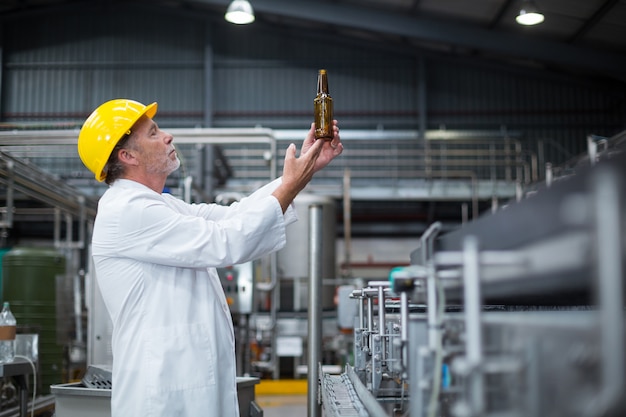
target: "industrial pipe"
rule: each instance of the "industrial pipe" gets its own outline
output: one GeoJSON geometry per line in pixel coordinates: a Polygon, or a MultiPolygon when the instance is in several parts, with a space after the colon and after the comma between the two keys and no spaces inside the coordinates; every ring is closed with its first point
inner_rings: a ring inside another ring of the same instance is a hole
{"type": "Polygon", "coordinates": [[[625,346],[623,332],[624,327],[623,268],[623,239],[621,232],[623,226],[621,196],[622,185],[617,172],[604,168],[595,174],[592,184],[593,196],[593,209],[596,234],[597,278],[596,289],[599,307],[599,316],[601,359],[601,390],[598,397],[599,403],[595,415],[607,415],[621,400],[626,383],[624,373],[626,366],[624,359],[625,346]]]}
{"type": "Polygon", "coordinates": [[[463,266],[465,322],[466,342],[466,359],[469,366],[469,378],[468,385],[471,408],[471,416],[482,416],[485,410],[484,395],[485,391],[482,371],[481,367],[483,362],[481,316],[482,301],[480,283],[480,258],[477,237],[468,235],[463,242],[463,266]]]}
{"type": "Polygon", "coordinates": [[[323,225],[322,220],[323,206],[319,204],[311,204],[309,208],[309,262],[308,327],[308,391],[307,401],[308,417],[321,417],[321,408],[318,400],[319,396],[319,380],[322,339],[322,325],[321,321],[322,311],[322,292],[322,257],[323,225]]]}

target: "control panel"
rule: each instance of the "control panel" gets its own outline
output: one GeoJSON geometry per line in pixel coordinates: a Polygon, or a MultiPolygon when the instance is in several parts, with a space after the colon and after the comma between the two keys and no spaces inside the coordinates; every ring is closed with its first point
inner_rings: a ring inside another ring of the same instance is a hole
{"type": "Polygon", "coordinates": [[[254,262],[249,262],[241,264],[217,269],[220,280],[225,293],[226,299],[232,313],[245,314],[252,314],[254,287],[254,262]]]}

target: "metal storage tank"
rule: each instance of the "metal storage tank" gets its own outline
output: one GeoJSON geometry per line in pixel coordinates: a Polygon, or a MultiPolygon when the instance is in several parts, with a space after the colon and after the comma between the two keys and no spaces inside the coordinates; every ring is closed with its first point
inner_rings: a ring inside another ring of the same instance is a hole
{"type": "MultiPolygon", "coordinates": [[[[310,194],[299,194],[294,201],[299,220],[286,228],[287,245],[277,253],[278,276],[280,280],[280,311],[299,311],[306,310],[308,305],[309,254],[309,207],[313,205],[322,205],[322,272],[324,280],[335,278],[336,274],[336,212],[334,200],[328,197],[310,194]]],[[[333,309],[334,286],[325,285],[322,292],[322,309],[333,309]]]]}
{"type": "Polygon", "coordinates": [[[3,274],[3,280],[2,284],[4,300],[10,302],[11,309],[16,318],[18,328],[28,328],[29,332],[35,332],[39,334],[38,361],[39,380],[41,384],[37,391],[43,394],[50,394],[50,385],[62,383],[63,357],[63,342],[59,339],[57,329],[57,280],[64,279],[66,266],[65,257],[54,249],[44,248],[16,247],[4,255],[2,268],[3,274]]]}
{"type": "Polygon", "coordinates": [[[3,300],[2,291],[2,261],[5,254],[11,250],[11,248],[0,248],[0,300],[4,301],[3,300]]]}

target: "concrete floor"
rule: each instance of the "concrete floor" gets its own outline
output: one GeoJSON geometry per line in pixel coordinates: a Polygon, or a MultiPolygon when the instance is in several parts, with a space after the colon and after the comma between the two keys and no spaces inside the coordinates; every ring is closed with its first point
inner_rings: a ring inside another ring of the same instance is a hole
{"type": "Polygon", "coordinates": [[[256,403],[262,408],[264,417],[298,417],[307,415],[307,395],[256,395],[256,403]]]}

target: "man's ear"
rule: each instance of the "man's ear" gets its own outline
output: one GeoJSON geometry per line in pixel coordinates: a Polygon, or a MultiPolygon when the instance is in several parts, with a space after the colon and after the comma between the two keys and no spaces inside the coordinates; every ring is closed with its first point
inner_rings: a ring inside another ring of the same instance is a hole
{"type": "Polygon", "coordinates": [[[123,148],[118,150],[118,158],[122,163],[130,165],[138,165],[138,162],[135,155],[134,151],[130,150],[132,149],[123,148]]]}

